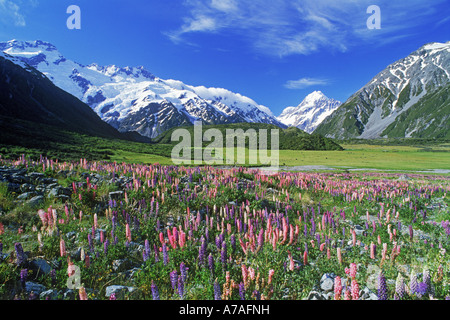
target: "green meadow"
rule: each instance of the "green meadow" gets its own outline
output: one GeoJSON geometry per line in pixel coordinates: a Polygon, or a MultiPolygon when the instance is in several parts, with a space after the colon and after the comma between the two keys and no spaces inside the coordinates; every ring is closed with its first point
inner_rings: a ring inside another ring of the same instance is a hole
{"type": "MultiPolygon", "coordinates": [[[[365,168],[369,169],[388,170],[418,171],[439,169],[450,170],[450,148],[441,146],[437,146],[430,151],[425,151],[421,148],[410,146],[398,146],[364,145],[359,144],[357,145],[342,145],[345,151],[309,151],[287,150],[280,150],[279,155],[279,160],[280,166],[294,167],[295,166],[324,166],[338,169],[365,168]]],[[[169,165],[174,164],[170,158],[156,155],[118,150],[116,150],[111,157],[111,161],[124,162],[159,163],[165,165],[169,165]]],[[[249,160],[249,150],[246,148],[246,166],[259,166],[263,165],[262,163],[252,164],[249,160]]],[[[217,165],[226,165],[225,161],[218,161],[217,165]]],[[[235,159],[237,159],[237,149],[234,149],[235,159]]],[[[228,150],[224,150],[224,158],[226,155],[228,150]]]]}

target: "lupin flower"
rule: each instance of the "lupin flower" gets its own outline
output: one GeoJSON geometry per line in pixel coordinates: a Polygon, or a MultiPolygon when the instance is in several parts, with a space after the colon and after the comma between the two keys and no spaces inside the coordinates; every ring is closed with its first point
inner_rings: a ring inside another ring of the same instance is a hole
{"type": "Polygon", "coordinates": [[[399,300],[403,299],[403,298],[405,295],[405,284],[402,276],[399,272],[397,279],[396,280],[396,290],[395,288],[396,293],[395,294],[394,299],[399,300]]]}
{"type": "Polygon", "coordinates": [[[356,280],[354,278],[351,283],[351,291],[352,299],[354,300],[358,300],[359,298],[359,286],[356,280]]]}
{"type": "Polygon", "coordinates": [[[357,278],[356,277],[357,271],[357,265],[354,263],[350,263],[350,265],[349,276],[353,279],[357,278]]]}
{"type": "Polygon", "coordinates": [[[184,296],[184,282],[182,278],[182,276],[178,276],[178,295],[179,295],[182,300],[184,296]]]}
{"type": "Polygon", "coordinates": [[[160,300],[159,292],[157,287],[156,285],[152,280],[151,287],[151,291],[153,299],[154,300],[160,300]]]}
{"type": "Polygon", "coordinates": [[[350,288],[348,286],[345,290],[344,296],[344,300],[351,300],[352,297],[350,288]]]}
{"type": "Polygon", "coordinates": [[[270,285],[272,282],[273,277],[275,273],[275,270],[271,269],[270,271],[269,269],[268,285],[270,285]]]}
{"type": "Polygon", "coordinates": [[[243,282],[242,281],[239,285],[239,295],[241,299],[241,300],[245,300],[245,286],[243,282]]]}
{"type": "Polygon", "coordinates": [[[221,300],[221,293],[220,286],[217,281],[217,279],[214,283],[214,300],[221,300]]]}
{"type": "Polygon", "coordinates": [[[79,296],[80,300],[88,300],[87,295],[87,294],[84,287],[80,287],[79,290],[79,296]]]}
{"type": "Polygon", "coordinates": [[[208,264],[211,274],[214,275],[214,270],[215,268],[214,263],[214,259],[211,253],[210,253],[208,257],[208,264]]]}
{"type": "Polygon", "coordinates": [[[20,280],[23,288],[25,288],[25,284],[27,279],[28,274],[28,270],[26,269],[22,269],[20,273],[20,280]]]}
{"type": "Polygon", "coordinates": [[[201,244],[199,250],[199,254],[198,258],[199,262],[200,265],[204,264],[205,260],[206,248],[207,247],[206,242],[204,237],[202,236],[201,240],[201,244]]]}
{"type": "Polygon", "coordinates": [[[131,242],[132,238],[131,237],[131,232],[128,222],[126,225],[126,237],[129,242],[131,242]]]}
{"type": "Polygon", "coordinates": [[[339,246],[337,249],[337,257],[340,265],[341,263],[342,265],[342,260],[341,249],[339,246]]]}
{"type": "Polygon", "coordinates": [[[381,300],[387,300],[387,291],[386,280],[384,275],[383,272],[381,272],[378,279],[378,299],[381,300]]]}
{"type": "Polygon", "coordinates": [[[60,244],[60,256],[62,257],[66,255],[66,249],[64,240],[61,237],[60,244]]]}
{"type": "Polygon", "coordinates": [[[19,243],[15,243],[16,262],[18,265],[22,265],[25,262],[26,258],[21,244],[19,243]]]}
{"type": "Polygon", "coordinates": [[[336,300],[340,300],[341,298],[342,291],[343,289],[341,279],[338,275],[334,280],[334,292],[335,294],[334,299],[336,300]]]}
{"type": "Polygon", "coordinates": [[[162,246],[163,260],[164,265],[167,265],[169,260],[168,257],[167,247],[164,243],[162,246]]]}
{"type": "Polygon", "coordinates": [[[116,297],[115,293],[112,293],[109,298],[109,300],[117,300],[116,297]]]}
{"type": "Polygon", "coordinates": [[[178,275],[176,270],[175,270],[171,272],[170,271],[169,276],[171,284],[173,290],[175,290],[177,285],[178,275]]]}
{"type": "Polygon", "coordinates": [[[183,282],[186,282],[187,280],[187,273],[188,269],[184,263],[182,262],[181,261],[180,268],[180,272],[183,282]]]}
{"type": "Polygon", "coordinates": [[[225,240],[224,242],[222,242],[221,259],[222,265],[224,270],[225,269],[227,268],[227,248],[225,240]]]}

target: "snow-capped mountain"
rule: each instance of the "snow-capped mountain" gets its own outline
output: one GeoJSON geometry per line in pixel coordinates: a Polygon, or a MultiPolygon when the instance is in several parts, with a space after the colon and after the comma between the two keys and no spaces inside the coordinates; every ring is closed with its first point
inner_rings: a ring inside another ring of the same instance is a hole
{"type": "Polygon", "coordinates": [[[135,131],[145,136],[152,138],[173,127],[192,124],[196,120],[201,120],[206,124],[218,124],[248,122],[273,124],[284,127],[275,117],[267,107],[258,104],[251,99],[225,89],[190,86],[176,80],[162,80],[141,67],[136,68],[132,67],[102,66],[95,64],[83,65],[65,58],[54,45],[40,40],[28,42],[13,40],[6,42],[0,43],[0,50],[23,61],[32,66],[44,74],[57,86],[73,95],[90,106],[102,119],[122,132],[135,131]]]}
{"type": "Polygon", "coordinates": [[[0,125],[3,138],[10,136],[15,136],[13,132],[25,133],[30,124],[46,125],[46,130],[52,130],[56,128],[86,134],[110,138],[143,141],[143,137],[136,134],[127,134],[121,133],[106,123],[87,105],[72,95],[57,87],[43,74],[16,57],[0,52],[0,125]],[[8,132],[4,132],[5,123],[7,123],[8,132]],[[11,119],[20,120],[19,122],[11,121],[11,119]]]}
{"type": "Polygon", "coordinates": [[[277,119],[282,123],[288,126],[294,126],[306,132],[311,133],[330,115],[343,103],[336,100],[327,98],[321,91],[315,91],[307,96],[297,107],[287,107],[277,119]]]}
{"type": "Polygon", "coordinates": [[[317,128],[315,132],[333,138],[360,138],[367,139],[385,137],[415,137],[419,138],[432,137],[450,137],[450,41],[445,43],[431,43],[422,47],[405,58],[393,63],[377,75],[365,86],[352,96],[317,128]]]}

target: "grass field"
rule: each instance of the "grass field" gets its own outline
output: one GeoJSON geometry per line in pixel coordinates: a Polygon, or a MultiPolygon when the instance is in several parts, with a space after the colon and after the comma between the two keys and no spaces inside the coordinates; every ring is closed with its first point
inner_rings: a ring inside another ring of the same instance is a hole
{"type": "MultiPolygon", "coordinates": [[[[335,168],[361,168],[385,170],[394,170],[417,171],[425,170],[442,169],[446,170],[450,169],[450,146],[440,145],[433,146],[432,151],[424,151],[421,148],[413,146],[392,146],[370,145],[356,144],[358,145],[343,145],[345,151],[302,151],[280,150],[280,166],[325,166],[335,168]]],[[[173,164],[170,158],[156,155],[118,150],[111,156],[111,161],[126,162],[159,163],[165,165],[169,165],[173,164]]],[[[249,164],[248,159],[248,149],[246,153],[247,164],[249,164]]]]}

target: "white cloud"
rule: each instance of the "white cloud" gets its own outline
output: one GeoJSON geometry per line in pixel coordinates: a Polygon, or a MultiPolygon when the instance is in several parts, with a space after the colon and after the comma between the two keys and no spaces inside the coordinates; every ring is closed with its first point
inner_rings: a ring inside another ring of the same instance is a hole
{"type": "Polygon", "coordinates": [[[313,86],[319,86],[328,85],[329,81],[325,79],[311,78],[302,78],[298,80],[293,80],[287,81],[284,87],[288,89],[292,89],[294,90],[298,89],[302,89],[313,86]]]}
{"type": "Polygon", "coordinates": [[[179,28],[166,33],[174,42],[189,42],[189,33],[215,33],[219,34],[223,31],[244,38],[258,52],[270,55],[283,56],[295,54],[308,54],[324,49],[332,51],[345,51],[349,48],[367,41],[388,43],[404,34],[408,34],[409,30],[420,25],[435,14],[437,10],[436,5],[445,4],[445,0],[411,0],[407,3],[403,1],[377,0],[382,12],[382,30],[367,30],[366,23],[369,16],[366,11],[368,7],[373,4],[373,0],[218,0],[184,0],[187,12],[179,28]]]}
{"type": "Polygon", "coordinates": [[[0,23],[4,25],[12,25],[22,27],[26,26],[25,17],[21,14],[19,5],[18,4],[8,0],[0,0],[0,23]]]}

